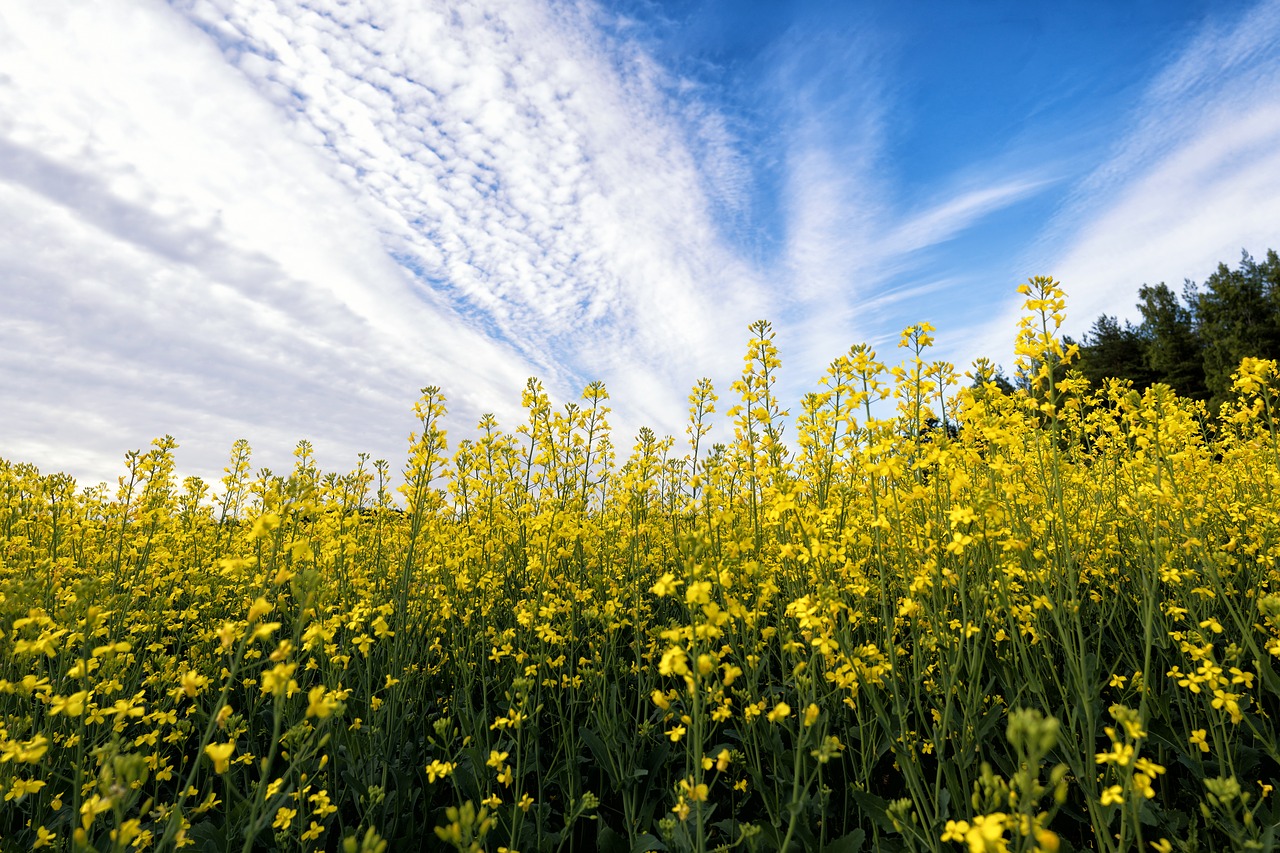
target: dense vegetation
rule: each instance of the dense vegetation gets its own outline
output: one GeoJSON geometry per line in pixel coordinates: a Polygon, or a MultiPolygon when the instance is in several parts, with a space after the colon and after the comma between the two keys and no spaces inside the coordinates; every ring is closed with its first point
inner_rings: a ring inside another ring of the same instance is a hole
{"type": "Polygon", "coordinates": [[[1280,257],[1271,249],[1261,264],[1244,252],[1236,270],[1222,264],[1201,286],[1187,280],[1180,299],[1165,283],[1141,286],[1137,296],[1142,322],[1121,324],[1115,316],[1101,315],[1081,343],[1078,369],[1097,388],[1107,378],[1129,379],[1139,391],[1157,382],[1169,385],[1180,395],[1207,402],[1212,412],[1231,396],[1232,374],[1244,357],[1280,359],[1280,257]]]}
{"type": "Polygon", "coordinates": [[[69,477],[0,461],[0,846],[7,850],[609,850],[1069,850],[1269,849],[1275,842],[1280,761],[1280,499],[1279,375],[1275,361],[1244,359],[1216,416],[1164,385],[1088,384],[1058,337],[1064,298],[1053,281],[1030,281],[1017,352],[1039,391],[1001,391],[985,362],[962,384],[949,364],[928,360],[929,326],[903,333],[904,362],[890,369],[863,345],[836,359],[789,423],[774,390],[780,365],[768,323],[755,324],[722,442],[707,432],[718,399],[707,380],[694,387],[686,442],[642,432],[619,463],[602,385],[558,408],[532,380],[525,396],[528,420],[508,434],[486,416],[475,438],[447,447],[442,394],[425,388],[397,499],[386,462],[323,474],[304,441],[289,475],[252,470],[249,445],[237,442],[221,484],[175,478],[173,440],[130,454],[118,488],[79,489],[69,477]]]}

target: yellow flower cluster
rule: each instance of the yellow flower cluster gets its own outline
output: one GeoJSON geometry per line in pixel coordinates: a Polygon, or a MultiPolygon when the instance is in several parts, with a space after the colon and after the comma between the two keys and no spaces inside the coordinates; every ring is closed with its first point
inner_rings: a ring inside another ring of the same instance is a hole
{"type": "Polygon", "coordinates": [[[769,323],[756,323],[724,420],[710,380],[695,385],[683,441],[646,430],[618,446],[603,384],[558,407],[534,379],[523,390],[527,420],[506,432],[491,415],[451,447],[440,389],[424,388],[404,470],[362,456],[348,473],[321,472],[310,443],[299,442],[290,472],[254,471],[249,444],[237,441],[220,483],[177,478],[172,438],[130,455],[117,487],[79,488],[71,478],[0,459],[0,837],[17,848],[176,849],[199,845],[369,852],[440,845],[462,850],[595,849],[819,848],[835,843],[980,850],[1155,847],[1193,831],[1221,848],[1259,843],[1279,772],[1280,444],[1274,419],[1280,376],[1273,362],[1246,359],[1236,377],[1236,398],[1216,414],[1163,388],[1087,387],[1060,336],[1066,297],[1051,278],[1028,282],[1015,390],[1003,389],[986,361],[961,380],[952,364],[930,358],[934,328],[918,323],[901,336],[902,363],[887,365],[866,345],[838,356],[792,415],[777,395],[782,364],[769,323]]]}

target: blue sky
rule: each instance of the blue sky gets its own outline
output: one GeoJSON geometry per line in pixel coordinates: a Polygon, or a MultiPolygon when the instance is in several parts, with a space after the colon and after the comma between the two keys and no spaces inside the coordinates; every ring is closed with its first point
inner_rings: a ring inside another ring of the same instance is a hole
{"type": "Polygon", "coordinates": [[[327,468],[349,468],[360,450],[401,463],[418,388],[437,383],[449,397],[455,438],[489,410],[514,429],[525,377],[537,375],[560,402],[601,378],[611,391],[617,444],[626,447],[640,424],[680,435],[690,386],[706,375],[727,398],[753,319],[771,318],[783,353],[785,398],[796,401],[835,356],[866,340],[892,361],[899,330],[923,319],[937,326],[937,353],[964,369],[980,354],[1008,364],[1022,279],[1045,272],[1065,282],[1071,331],[1082,334],[1101,311],[1129,316],[1140,284],[1205,277],[1217,263],[1280,244],[1280,2],[1030,3],[467,0],[50,0],[0,8],[0,456],[95,481],[118,475],[122,453],[167,432],[179,439],[182,470],[216,477],[234,438],[249,438],[258,464],[287,469],[295,441],[310,438],[327,468]]]}

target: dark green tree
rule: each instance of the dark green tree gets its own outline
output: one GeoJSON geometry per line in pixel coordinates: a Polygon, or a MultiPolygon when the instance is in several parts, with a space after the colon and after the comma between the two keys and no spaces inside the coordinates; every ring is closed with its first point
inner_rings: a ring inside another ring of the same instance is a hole
{"type": "Polygon", "coordinates": [[[1193,285],[1187,284],[1185,304],[1164,282],[1156,285],[1143,285],[1139,290],[1138,308],[1142,316],[1143,362],[1151,377],[1150,382],[1160,382],[1170,386],[1181,395],[1202,400],[1208,399],[1209,393],[1205,380],[1202,339],[1199,333],[1193,308],[1196,304],[1193,285]]]}
{"type": "MultiPolygon", "coordinates": [[[[1157,382],[1169,385],[1180,395],[1208,402],[1211,412],[1230,396],[1231,377],[1245,356],[1280,359],[1280,257],[1271,249],[1260,264],[1244,251],[1237,270],[1223,264],[1200,286],[1187,279],[1181,298],[1164,283],[1141,286],[1137,306],[1143,320],[1138,327],[1108,315],[1100,316],[1082,342],[1078,368],[1096,388],[1103,379],[1113,377],[1130,379],[1138,389],[1157,382]]],[[[1026,385],[1028,377],[1016,377],[1020,384],[1026,385]]]]}
{"type": "Polygon", "coordinates": [[[1147,364],[1146,353],[1149,342],[1144,326],[1136,326],[1127,321],[1122,326],[1117,317],[1103,314],[1098,317],[1090,331],[1086,334],[1080,346],[1080,357],[1076,366],[1095,389],[1107,378],[1118,378],[1130,380],[1139,391],[1156,381],[1155,374],[1147,364]]]}
{"type": "Polygon", "coordinates": [[[1248,356],[1273,359],[1280,358],[1280,259],[1275,250],[1269,250],[1263,263],[1258,263],[1244,251],[1239,267],[1233,271],[1223,264],[1205,282],[1203,288],[1194,290],[1197,330],[1203,343],[1203,361],[1206,384],[1215,404],[1230,396],[1231,378],[1242,358],[1248,356]]]}

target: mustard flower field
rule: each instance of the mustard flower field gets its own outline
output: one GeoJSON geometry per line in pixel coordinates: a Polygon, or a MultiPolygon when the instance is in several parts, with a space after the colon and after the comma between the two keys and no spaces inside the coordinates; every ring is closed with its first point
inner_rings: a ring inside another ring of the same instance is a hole
{"type": "Polygon", "coordinates": [[[172,438],[130,455],[118,488],[87,488],[16,461],[0,461],[0,842],[2,850],[384,851],[911,850],[950,851],[1274,849],[1280,769],[1280,456],[1277,363],[1246,358],[1235,377],[1235,399],[1213,414],[1164,388],[1090,387],[1069,368],[1074,353],[1059,342],[1065,299],[1053,280],[1031,279],[1016,351],[1027,383],[1003,393],[983,361],[967,377],[929,357],[930,326],[908,328],[888,367],[864,345],[843,354],[795,408],[776,396],[780,360],[768,323],[753,324],[741,379],[719,394],[704,379],[693,390],[686,436],[622,438],[608,430],[608,395],[599,383],[562,406],[529,381],[525,424],[501,425],[486,416],[470,440],[448,443],[444,395],[425,388],[404,468],[362,457],[350,473],[320,472],[305,441],[290,473],[254,470],[249,444],[237,442],[221,483],[177,479],[172,438]]]}

